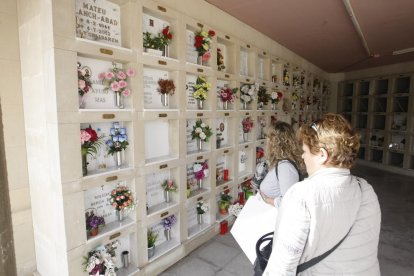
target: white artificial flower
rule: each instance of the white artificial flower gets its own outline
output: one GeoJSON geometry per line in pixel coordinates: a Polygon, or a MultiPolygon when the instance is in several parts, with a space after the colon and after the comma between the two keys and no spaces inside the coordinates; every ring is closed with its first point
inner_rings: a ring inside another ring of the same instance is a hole
{"type": "Polygon", "coordinates": [[[209,169],[205,169],[204,172],[204,176],[207,177],[208,177],[209,173],[209,169]]]}
{"type": "Polygon", "coordinates": [[[202,132],[200,133],[200,137],[202,140],[206,139],[206,136],[204,132],[202,132]]]}
{"type": "Polygon", "coordinates": [[[241,87],[241,91],[244,93],[248,93],[249,89],[250,89],[249,85],[244,85],[241,87]]]}
{"type": "Polygon", "coordinates": [[[194,164],[193,169],[194,172],[197,172],[201,170],[202,168],[201,164],[194,164]]]}
{"type": "Polygon", "coordinates": [[[278,97],[277,92],[272,92],[271,95],[272,100],[273,99],[277,99],[278,97]]]}
{"type": "Polygon", "coordinates": [[[199,127],[198,126],[195,130],[195,133],[201,133],[202,131],[203,130],[199,127]]]}
{"type": "Polygon", "coordinates": [[[206,127],[206,124],[205,123],[201,123],[201,127],[204,128],[206,127]]]}

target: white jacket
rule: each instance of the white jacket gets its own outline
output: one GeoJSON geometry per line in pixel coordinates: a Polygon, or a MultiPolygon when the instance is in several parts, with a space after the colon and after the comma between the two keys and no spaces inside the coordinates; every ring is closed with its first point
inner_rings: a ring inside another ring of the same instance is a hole
{"type": "Polygon", "coordinates": [[[380,229],[381,213],[377,197],[372,187],[365,180],[360,178],[361,188],[358,184],[357,178],[351,175],[349,169],[327,168],[318,171],[307,179],[292,186],[285,195],[277,218],[272,253],[265,271],[263,275],[273,276],[280,275],[296,275],[296,266],[326,252],[334,246],[351,230],[348,235],[339,247],[321,262],[299,274],[300,275],[342,275],[375,276],[380,274],[377,256],[380,229]]]}

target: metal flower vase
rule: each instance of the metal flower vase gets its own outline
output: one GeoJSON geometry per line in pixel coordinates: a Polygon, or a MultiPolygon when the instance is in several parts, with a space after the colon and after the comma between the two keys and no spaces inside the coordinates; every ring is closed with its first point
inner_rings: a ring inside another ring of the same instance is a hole
{"type": "Polygon", "coordinates": [[[82,156],[82,170],[83,176],[86,176],[88,172],[87,166],[88,162],[87,161],[87,155],[85,154],[80,155],[82,156]]]}
{"type": "Polygon", "coordinates": [[[244,142],[248,142],[248,132],[243,132],[243,140],[244,142]]]}
{"type": "Polygon", "coordinates": [[[85,107],[84,96],[82,95],[77,96],[79,97],[78,99],[79,105],[79,109],[84,109],[85,107]]]}
{"type": "Polygon", "coordinates": [[[116,211],[117,217],[119,222],[122,222],[124,220],[125,216],[125,214],[123,210],[118,210],[116,211]]]}
{"type": "Polygon", "coordinates": [[[161,96],[161,101],[163,107],[164,105],[164,107],[169,105],[169,94],[167,93],[162,93],[161,96]]]}
{"type": "Polygon", "coordinates": [[[152,258],[154,256],[155,252],[155,245],[153,246],[148,248],[148,258],[152,258]]]}
{"type": "Polygon", "coordinates": [[[120,92],[116,92],[114,93],[115,95],[115,104],[117,108],[122,109],[124,108],[123,101],[122,93],[120,92]]]}
{"type": "Polygon", "coordinates": [[[172,198],[172,194],[171,191],[164,191],[164,195],[165,203],[170,203],[172,198]]]}
{"type": "Polygon", "coordinates": [[[223,103],[223,110],[228,110],[228,103],[229,102],[225,101],[223,103]]]}
{"type": "Polygon", "coordinates": [[[276,103],[272,103],[272,110],[276,110],[276,103]]]}
{"type": "Polygon", "coordinates": [[[243,102],[243,110],[247,110],[247,102],[243,102]]]}
{"type": "Polygon", "coordinates": [[[197,108],[200,110],[204,109],[203,108],[203,106],[204,100],[198,99],[197,100],[197,108]]]}
{"type": "Polygon", "coordinates": [[[169,229],[165,229],[164,232],[165,237],[167,241],[171,240],[171,230],[169,229]]]}
{"type": "Polygon", "coordinates": [[[197,64],[200,65],[204,65],[204,64],[202,56],[198,56],[197,59],[197,64]]]}
{"type": "Polygon", "coordinates": [[[197,183],[198,189],[201,189],[199,190],[203,189],[203,183],[202,179],[197,179],[197,183]]]}
{"type": "Polygon", "coordinates": [[[204,142],[200,139],[197,139],[197,147],[198,151],[202,151],[202,142],[204,142]]]}
{"type": "Polygon", "coordinates": [[[116,151],[115,156],[115,163],[117,167],[121,167],[122,165],[122,151],[116,151]]]}
{"type": "Polygon", "coordinates": [[[202,225],[203,223],[203,214],[197,214],[197,221],[199,225],[202,225]]]}
{"type": "Polygon", "coordinates": [[[164,45],[162,51],[162,56],[167,57],[169,57],[169,47],[168,45],[164,45]]]}

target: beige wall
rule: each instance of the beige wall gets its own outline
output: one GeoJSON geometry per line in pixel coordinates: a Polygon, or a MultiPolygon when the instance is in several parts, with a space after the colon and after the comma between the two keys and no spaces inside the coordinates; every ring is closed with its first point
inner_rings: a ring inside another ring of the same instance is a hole
{"type": "Polygon", "coordinates": [[[27,166],[24,125],[22,93],[21,86],[19,45],[18,36],[18,28],[17,5],[15,0],[2,0],[0,7],[0,35],[1,39],[0,48],[0,97],[2,108],[2,117],[4,128],[4,135],[6,162],[11,206],[13,231],[14,237],[16,260],[18,275],[31,275],[35,269],[35,258],[33,232],[27,166]]]}

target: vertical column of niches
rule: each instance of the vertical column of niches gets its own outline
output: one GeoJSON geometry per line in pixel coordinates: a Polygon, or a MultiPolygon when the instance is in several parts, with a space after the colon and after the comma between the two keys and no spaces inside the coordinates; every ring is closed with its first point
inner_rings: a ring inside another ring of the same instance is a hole
{"type": "Polygon", "coordinates": [[[163,162],[170,161],[177,159],[179,155],[179,134],[179,122],[177,113],[159,112],[151,112],[149,113],[144,113],[144,139],[145,165],[155,165],[159,163],[162,164],[163,162]]]}
{"type": "Polygon", "coordinates": [[[132,94],[137,92],[132,90],[132,81],[136,74],[135,70],[131,63],[121,63],[89,55],[78,54],[77,59],[78,93],[79,104],[78,106],[80,111],[100,111],[105,110],[132,111],[132,94]]]}
{"type": "Polygon", "coordinates": [[[212,70],[214,64],[215,68],[216,62],[216,53],[215,42],[216,36],[215,31],[211,28],[193,20],[189,18],[187,18],[185,38],[185,46],[186,60],[187,64],[196,65],[204,67],[209,67],[209,70],[212,70]]]}
{"type": "Polygon", "coordinates": [[[149,60],[148,56],[157,58],[162,56],[161,60],[168,60],[172,61],[178,59],[178,47],[179,43],[177,39],[178,27],[177,20],[178,16],[176,12],[168,8],[159,5],[151,1],[147,1],[143,6],[142,21],[142,36],[143,42],[142,46],[144,50],[144,59],[149,60]]]}
{"type": "MultiPolygon", "coordinates": [[[[80,139],[81,145],[82,171],[84,180],[98,176],[104,175],[129,173],[133,168],[133,149],[129,142],[134,140],[131,122],[113,121],[109,122],[80,123],[80,139]]],[[[102,114],[102,117],[109,116],[112,118],[116,114],[102,114]]]]}
{"type": "MultiPolygon", "coordinates": [[[[295,66],[294,68],[293,66],[292,79],[292,91],[290,95],[291,106],[291,110],[294,112],[300,110],[300,99],[304,97],[306,84],[306,71],[297,66],[295,66]]],[[[273,100],[273,96],[272,94],[272,98],[273,100]]]]}
{"type": "Polygon", "coordinates": [[[256,58],[255,55],[256,55],[251,45],[246,43],[240,42],[240,48],[239,67],[240,65],[239,72],[240,76],[254,78],[255,76],[255,69],[256,65],[255,62],[256,58]]]}
{"type": "Polygon", "coordinates": [[[321,88],[322,90],[321,80],[319,76],[315,76],[313,83],[312,100],[312,105],[311,110],[315,112],[316,112],[321,109],[320,104],[321,106],[321,88]]]}
{"type": "Polygon", "coordinates": [[[236,45],[232,38],[228,35],[223,34],[219,32],[217,34],[217,71],[221,72],[225,74],[229,74],[234,75],[237,71],[235,67],[236,65],[236,45]]]}

